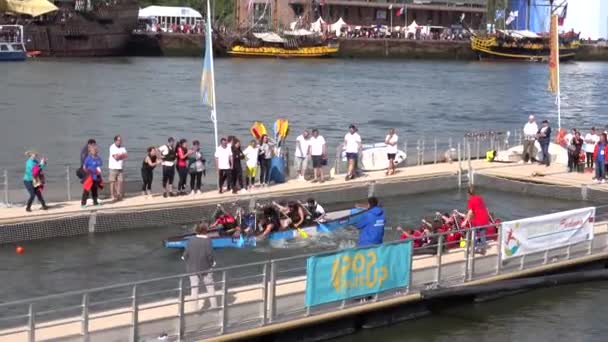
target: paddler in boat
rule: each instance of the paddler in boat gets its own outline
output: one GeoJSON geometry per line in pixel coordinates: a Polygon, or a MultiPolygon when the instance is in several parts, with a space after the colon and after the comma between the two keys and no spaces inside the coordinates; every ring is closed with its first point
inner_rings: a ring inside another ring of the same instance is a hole
{"type": "Polygon", "coordinates": [[[213,230],[218,232],[220,236],[225,236],[234,235],[238,236],[240,233],[240,228],[234,216],[224,210],[220,210],[216,215],[215,220],[208,229],[213,230]]]}
{"type": "Polygon", "coordinates": [[[279,212],[285,216],[281,221],[281,227],[283,230],[290,227],[295,228],[299,228],[303,226],[306,222],[307,217],[305,208],[299,203],[294,201],[289,201],[286,206],[281,205],[275,202],[271,203],[279,210],[279,212]]]}
{"type": "Polygon", "coordinates": [[[323,220],[326,214],[326,212],[322,206],[313,198],[309,198],[306,202],[305,208],[309,215],[313,221],[319,221],[323,220]]]}
{"type": "Polygon", "coordinates": [[[281,223],[279,217],[279,212],[274,207],[270,206],[263,207],[263,212],[262,217],[259,224],[262,230],[262,234],[258,235],[256,238],[258,241],[266,239],[266,238],[270,233],[275,232],[281,230],[281,223]]]}

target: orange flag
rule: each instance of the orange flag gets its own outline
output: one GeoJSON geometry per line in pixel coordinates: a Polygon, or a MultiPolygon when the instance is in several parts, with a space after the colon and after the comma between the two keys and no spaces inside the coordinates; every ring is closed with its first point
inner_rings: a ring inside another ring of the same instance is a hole
{"type": "Polygon", "coordinates": [[[557,93],[559,85],[559,77],[558,73],[559,63],[559,48],[558,25],[558,15],[552,15],[550,23],[550,49],[549,72],[549,90],[553,93],[557,93]]]}

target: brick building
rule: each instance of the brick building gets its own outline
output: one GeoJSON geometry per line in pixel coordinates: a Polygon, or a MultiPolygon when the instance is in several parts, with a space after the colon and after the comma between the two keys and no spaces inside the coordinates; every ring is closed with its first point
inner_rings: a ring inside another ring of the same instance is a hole
{"type": "Polygon", "coordinates": [[[405,22],[405,17],[397,15],[400,9],[404,7],[408,25],[414,20],[421,25],[428,25],[448,27],[459,22],[459,17],[464,13],[466,23],[475,28],[482,26],[486,11],[486,0],[403,0],[399,2],[386,0],[246,0],[236,0],[236,21],[241,28],[254,26],[277,28],[287,28],[291,23],[300,19],[305,22],[312,22],[321,16],[327,23],[333,23],[341,17],[348,25],[390,25],[392,13],[393,26],[403,26],[405,22]]]}

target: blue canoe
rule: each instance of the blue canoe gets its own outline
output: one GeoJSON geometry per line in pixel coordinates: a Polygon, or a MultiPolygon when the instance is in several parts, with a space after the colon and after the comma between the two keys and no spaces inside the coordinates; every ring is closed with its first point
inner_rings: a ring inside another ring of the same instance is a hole
{"type": "MultiPolygon", "coordinates": [[[[356,225],[361,217],[361,213],[366,210],[359,207],[345,210],[327,213],[324,221],[316,223],[315,225],[307,227],[301,229],[311,236],[327,233],[352,225],[356,225]]],[[[255,247],[257,242],[255,236],[239,237],[240,238],[220,236],[209,233],[211,239],[213,248],[238,248],[255,247]]],[[[194,236],[194,233],[184,235],[171,237],[163,241],[163,247],[173,249],[183,249],[188,245],[188,240],[194,236]]],[[[292,229],[276,232],[269,234],[268,240],[273,241],[284,241],[298,239],[302,239],[298,230],[292,229]]]]}

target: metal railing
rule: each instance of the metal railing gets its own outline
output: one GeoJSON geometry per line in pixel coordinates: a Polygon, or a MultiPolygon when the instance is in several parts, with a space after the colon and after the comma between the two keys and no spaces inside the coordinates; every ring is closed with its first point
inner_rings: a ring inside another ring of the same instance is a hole
{"type": "MultiPolygon", "coordinates": [[[[84,341],[114,339],[136,341],[146,338],[156,338],[163,335],[181,340],[208,337],[340,310],[366,304],[357,297],[313,307],[305,306],[306,261],[309,256],[328,253],[318,253],[235,266],[212,269],[213,282],[208,284],[200,283],[199,288],[213,287],[213,292],[194,297],[187,294],[194,288],[185,284],[187,278],[197,274],[185,274],[16,301],[0,304],[0,328],[0,337],[17,337],[31,342],[42,339],[59,338],[80,338],[84,341]],[[213,297],[217,300],[217,306],[199,310],[198,306],[213,297]]],[[[597,253],[604,253],[608,248],[608,240],[606,215],[596,215],[595,228],[603,227],[603,232],[597,232],[592,240],[532,253],[502,261],[498,246],[493,240],[501,241],[501,230],[495,235],[486,236],[488,242],[486,246],[479,245],[478,237],[483,227],[463,230],[465,248],[446,238],[450,232],[433,234],[426,245],[414,250],[414,256],[409,260],[411,272],[409,284],[405,287],[374,294],[370,300],[375,302],[393,298],[424,289],[456,285],[501,274],[515,272],[565,260],[570,260],[597,253]],[[484,247],[484,253],[479,255],[479,247],[484,247]]],[[[404,241],[389,242],[397,245],[404,241]]]]}
{"type": "MultiPolygon", "coordinates": [[[[400,144],[401,148],[407,155],[407,159],[399,167],[403,167],[481,159],[485,158],[485,152],[490,149],[502,150],[508,148],[510,135],[500,132],[484,132],[480,133],[470,133],[461,138],[451,138],[443,139],[435,138],[429,139],[423,138],[412,141],[404,140],[400,144]]],[[[80,180],[76,176],[75,172],[80,166],[76,164],[57,165],[50,163],[44,168],[47,181],[43,195],[48,202],[58,202],[69,201],[80,198],[82,191],[80,180]]],[[[0,206],[10,206],[24,203],[28,196],[22,181],[22,170],[3,168],[1,181],[2,193],[0,200],[0,206]]],[[[139,195],[141,191],[140,171],[136,168],[127,168],[125,172],[124,190],[127,196],[139,195]]],[[[346,170],[345,163],[341,157],[343,147],[339,146],[333,161],[329,160],[329,165],[334,165],[337,174],[346,170]]],[[[151,190],[156,193],[161,191],[160,182],[161,178],[157,170],[151,190]]],[[[208,169],[209,177],[202,182],[210,184],[215,189],[217,183],[213,176],[213,171],[208,169]]],[[[110,193],[107,185],[100,193],[100,198],[108,198],[110,193]]],[[[134,150],[132,155],[143,155],[144,151],[134,150]]],[[[312,163],[308,162],[309,168],[312,168],[312,163]]]]}

